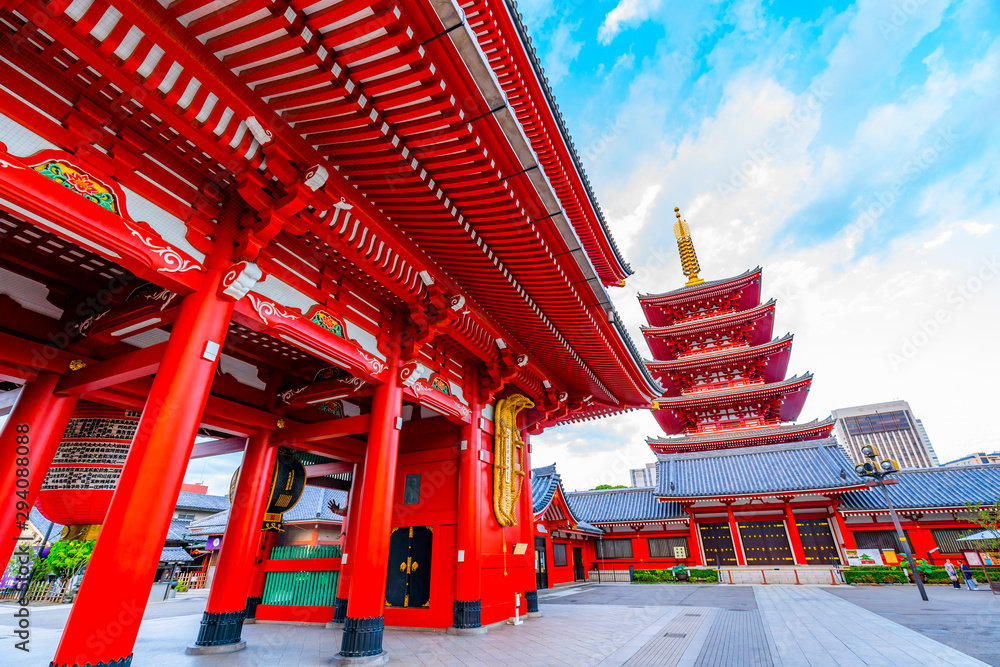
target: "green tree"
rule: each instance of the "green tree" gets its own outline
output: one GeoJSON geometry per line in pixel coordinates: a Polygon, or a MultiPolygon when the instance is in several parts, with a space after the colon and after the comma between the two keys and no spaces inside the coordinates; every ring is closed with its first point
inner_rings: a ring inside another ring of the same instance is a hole
{"type": "MultiPolygon", "coordinates": [[[[971,514],[970,520],[985,529],[993,531],[994,535],[1000,535],[1000,496],[994,503],[968,503],[966,506],[971,514]]],[[[989,549],[994,550],[1000,546],[1000,540],[995,537],[984,541],[989,549]]]]}
{"type": "Polygon", "coordinates": [[[615,485],[603,484],[595,487],[590,490],[603,490],[612,489],[629,488],[624,485],[615,485]]]}
{"type": "Polygon", "coordinates": [[[71,593],[69,585],[74,576],[79,573],[89,560],[96,543],[93,539],[88,541],[64,541],[56,542],[51,548],[47,558],[39,562],[39,569],[36,573],[36,578],[40,578],[50,573],[54,574],[62,580],[64,587],[64,595],[71,593]]]}

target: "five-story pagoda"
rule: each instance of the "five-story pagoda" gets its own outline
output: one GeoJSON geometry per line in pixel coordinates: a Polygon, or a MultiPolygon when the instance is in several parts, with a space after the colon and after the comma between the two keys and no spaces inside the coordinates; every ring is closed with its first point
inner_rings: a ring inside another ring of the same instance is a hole
{"type": "MultiPolygon", "coordinates": [[[[646,441],[657,456],[656,488],[645,491],[687,517],[690,552],[684,549],[687,562],[733,567],[769,565],[808,566],[844,562],[843,550],[850,539],[836,509],[844,492],[862,487],[844,453],[830,436],[833,420],[796,424],[812,382],[811,374],[786,377],[793,336],[772,337],[776,301],[761,302],[761,267],[728,279],[703,281],[688,225],[675,208],[677,223],[673,226],[687,284],[670,292],[639,297],[648,325],[641,330],[655,359],[646,365],[665,390],[653,403],[653,413],[666,435],[646,441]]],[[[656,526],[642,526],[641,531],[655,530],[656,526]]]]}

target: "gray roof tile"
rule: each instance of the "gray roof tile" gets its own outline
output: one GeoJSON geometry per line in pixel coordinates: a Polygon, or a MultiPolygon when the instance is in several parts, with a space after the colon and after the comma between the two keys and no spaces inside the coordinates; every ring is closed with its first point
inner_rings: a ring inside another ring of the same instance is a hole
{"type": "Polygon", "coordinates": [[[228,496],[222,496],[203,494],[181,491],[176,504],[176,508],[181,509],[188,509],[218,511],[228,509],[230,504],[228,496]]]}
{"type": "Polygon", "coordinates": [[[865,483],[854,473],[854,467],[833,437],[819,440],[714,451],[658,455],[656,496],[667,498],[686,498],[773,493],[795,491],[850,488],[865,483]]]}
{"type": "Polygon", "coordinates": [[[634,488],[578,492],[573,492],[566,494],[568,504],[578,518],[590,523],[604,523],[657,521],[683,518],[687,517],[677,502],[660,502],[654,495],[652,487],[638,487],[634,488]]]}
{"type": "Polygon", "coordinates": [[[181,547],[164,547],[161,553],[160,562],[165,562],[169,563],[176,562],[190,562],[194,560],[192,556],[187,551],[181,547]]]}
{"type": "MultiPolygon", "coordinates": [[[[895,508],[962,508],[969,502],[994,503],[1000,495],[1000,464],[986,464],[977,466],[945,467],[904,470],[892,476],[899,483],[887,486],[891,500],[895,508]]],[[[886,509],[885,501],[881,490],[875,487],[844,493],[840,510],[886,509]]]]}

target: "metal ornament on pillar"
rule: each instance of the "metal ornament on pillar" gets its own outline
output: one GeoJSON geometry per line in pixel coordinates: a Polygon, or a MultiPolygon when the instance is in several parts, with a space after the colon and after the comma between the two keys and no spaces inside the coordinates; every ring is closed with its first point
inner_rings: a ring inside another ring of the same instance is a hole
{"type": "Polygon", "coordinates": [[[534,407],[534,402],[519,393],[497,401],[495,412],[494,463],[494,492],[493,503],[495,516],[500,526],[507,527],[517,525],[515,510],[521,491],[523,478],[526,474],[523,464],[523,449],[525,445],[517,427],[517,416],[524,409],[534,407]]]}

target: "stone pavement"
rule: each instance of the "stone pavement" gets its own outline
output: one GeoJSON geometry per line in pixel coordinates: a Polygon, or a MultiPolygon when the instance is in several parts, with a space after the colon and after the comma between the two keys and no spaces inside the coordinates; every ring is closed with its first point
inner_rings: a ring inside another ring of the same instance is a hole
{"type": "MultiPolygon", "coordinates": [[[[496,626],[485,635],[457,637],[438,632],[386,630],[385,645],[397,665],[637,665],[676,666],[771,665],[793,667],[801,665],[936,665],[985,665],[925,634],[893,622],[890,617],[848,602],[852,591],[801,586],[714,586],[601,584],[557,589],[540,594],[541,618],[526,620],[522,626],[496,626]]],[[[240,653],[217,656],[185,656],[183,648],[195,638],[205,598],[186,599],[151,605],[141,628],[133,664],[137,667],[328,665],[340,646],[340,631],[315,627],[269,624],[246,625],[243,636],[250,648],[240,653]]],[[[14,651],[12,606],[0,604],[0,666],[47,666],[69,609],[65,607],[37,608],[32,615],[32,653],[14,651]]],[[[995,612],[987,595],[963,600],[990,615],[987,642],[1000,643],[995,612]]],[[[878,588],[874,592],[890,591],[896,606],[917,606],[916,591],[908,587],[878,588]]]]}

